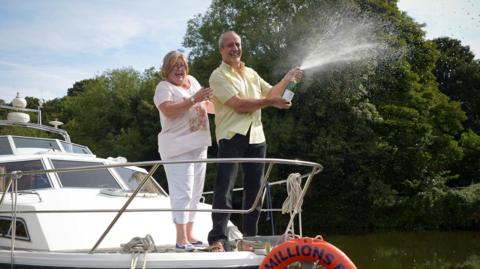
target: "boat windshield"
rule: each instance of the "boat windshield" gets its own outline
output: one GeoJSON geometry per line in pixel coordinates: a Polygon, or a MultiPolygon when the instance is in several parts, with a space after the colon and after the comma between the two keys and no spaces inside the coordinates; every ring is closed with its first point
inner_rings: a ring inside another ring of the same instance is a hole
{"type": "Polygon", "coordinates": [[[13,154],[12,150],[7,137],[0,137],[0,155],[9,155],[13,154]]]}
{"type": "MultiPolygon", "coordinates": [[[[19,190],[29,190],[36,189],[51,188],[51,183],[46,174],[42,173],[43,174],[28,175],[24,175],[18,179],[17,184],[19,190]]],[[[14,171],[34,171],[32,170],[40,171],[45,170],[43,165],[40,160],[32,160],[28,161],[4,162],[0,163],[0,173],[10,173],[14,171]]],[[[6,190],[9,179],[5,176],[0,176],[0,191],[3,192],[6,190]]]]}
{"type": "Polygon", "coordinates": [[[61,150],[56,140],[52,139],[31,138],[23,137],[12,137],[16,148],[39,148],[50,149],[53,151],[61,151],[61,150]]]}
{"type": "Polygon", "coordinates": [[[46,149],[53,152],[57,151],[62,152],[74,153],[79,154],[87,154],[91,155],[92,153],[88,147],[60,140],[55,139],[43,138],[25,137],[17,136],[12,136],[13,143],[11,146],[7,136],[2,136],[0,139],[0,155],[8,155],[13,154],[12,148],[16,150],[16,152],[27,152],[32,149],[46,149]]]}
{"type": "Polygon", "coordinates": [[[75,144],[63,141],[60,141],[65,152],[81,154],[92,154],[88,147],[75,144]]]}
{"type": "MultiPolygon", "coordinates": [[[[120,177],[121,179],[128,188],[129,191],[134,191],[147,174],[144,172],[134,170],[129,168],[121,167],[115,167],[114,169],[120,177]]],[[[154,178],[150,176],[150,180],[146,182],[141,191],[142,192],[154,193],[158,193],[159,189],[153,184],[154,178]]],[[[162,189],[161,192],[165,197],[166,195],[162,189]]]]}
{"type": "MultiPolygon", "coordinates": [[[[86,170],[75,172],[59,172],[58,174],[62,187],[96,188],[104,188],[121,189],[119,184],[107,168],[100,168],[102,169],[90,170],[86,170]]],[[[56,160],[52,159],[53,166],[58,169],[65,168],[69,168],[91,166],[97,166],[104,164],[100,162],[86,162],[80,161],[60,160],[56,160]]]]}

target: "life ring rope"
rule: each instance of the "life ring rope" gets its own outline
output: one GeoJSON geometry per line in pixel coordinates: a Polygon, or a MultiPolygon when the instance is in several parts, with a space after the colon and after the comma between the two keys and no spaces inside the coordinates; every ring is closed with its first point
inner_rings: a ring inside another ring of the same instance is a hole
{"type": "Polygon", "coordinates": [[[347,255],[339,249],[326,241],[319,235],[313,238],[307,237],[296,237],[279,245],[272,249],[264,259],[259,269],[282,269],[291,263],[304,261],[319,264],[328,269],[355,269],[357,268],[347,255]]]}

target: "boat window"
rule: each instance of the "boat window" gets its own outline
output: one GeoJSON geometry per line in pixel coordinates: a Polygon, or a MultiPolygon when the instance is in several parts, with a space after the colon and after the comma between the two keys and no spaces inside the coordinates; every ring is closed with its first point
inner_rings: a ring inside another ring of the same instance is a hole
{"type": "MultiPolygon", "coordinates": [[[[17,182],[18,190],[27,190],[36,189],[51,188],[51,184],[48,177],[44,172],[39,174],[29,175],[24,175],[19,178],[17,182]]],[[[42,162],[39,160],[33,160],[29,161],[10,162],[0,163],[0,173],[10,173],[14,171],[43,171],[44,169],[42,162]]],[[[9,180],[6,176],[0,176],[0,191],[3,192],[5,191],[9,180]]]]}
{"type": "Polygon", "coordinates": [[[25,137],[13,137],[14,143],[17,149],[18,148],[41,148],[50,149],[53,151],[61,151],[61,150],[56,140],[50,139],[29,138],[25,137]]]}
{"type": "MultiPolygon", "coordinates": [[[[24,220],[20,218],[16,218],[16,230],[15,234],[16,236],[15,240],[21,240],[30,241],[30,240],[27,228],[24,220]]],[[[0,237],[6,237],[11,238],[12,232],[12,221],[10,217],[0,217],[0,237]]]]}
{"type": "MultiPolygon", "coordinates": [[[[147,174],[143,172],[137,171],[130,169],[122,167],[117,167],[113,169],[118,173],[118,174],[123,182],[124,182],[126,186],[127,184],[128,190],[133,191],[136,189],[147,174]]],[[[144,192],[155,193],[159,193],[158,189],[151,180],[155,180],[152,176],[145,184],[141,191],[144,192]]],[[[164,194],[165,195],[166,194],[162,192],[162,194],[164,194]]]]}
{"type": "Polygon", "coordinates": [[[88,147],[83,146],[70,143],[62,141],[60,141],[65,151],[70,153],[85,154],[92,154],[92,153],[88,148],[88,147]]]}
{"type": "MultiPolygon", "coordinates": [[[[60,180],[63,187],[70,187],[93,188],[113,188],[119,189],[121,188],[115,179],[111,174],[105,167],[100,169],[92,170],[87,170],[75,172],[59,172],[58,175],[60,180]]],[[[96,166],[103,165],[103,163],[95,162],[67,161],[69,160],[52,160],[53,165],[56,169],[67,168],[90,166],[96,166]]]]}
{"type": "Polygon", "coordinates": [[[8,137],[0,137],[0,155],[9,155],[13,154],[11,147],[8,140],[8,137]]]}

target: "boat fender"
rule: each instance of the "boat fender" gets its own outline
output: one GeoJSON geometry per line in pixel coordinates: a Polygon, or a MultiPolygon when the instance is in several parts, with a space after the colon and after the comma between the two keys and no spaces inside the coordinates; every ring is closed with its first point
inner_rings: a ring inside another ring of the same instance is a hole
{"type": "Polygon", "coordinates": [[[305,237],[297,238],[284,242],[276,247],[268,254],[260,265],[259,269],[282,269],[292,263],[305,261],[319,264],[327,269],[355,269],[357,268],[351,260],[339,249],[333,245],[325,241],[319,236],[313,238],[305,237]]]}

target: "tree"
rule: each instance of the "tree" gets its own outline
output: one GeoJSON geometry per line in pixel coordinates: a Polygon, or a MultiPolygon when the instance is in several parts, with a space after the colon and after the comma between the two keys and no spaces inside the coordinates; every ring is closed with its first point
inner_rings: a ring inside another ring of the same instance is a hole
{"type": "Polygon", "coordinates": [[[145,160],[145,158],[158,159],[156,152],[156,136],[159,130],[158,114],[152,100],[155,86],[160,79],[158,73],[153,68],[145,70],[143,76],[131,69],[122,69],[109,71],[95,78],[75,83],[74,88],[79,90],[72,90],[71,95],[63,98],[59,105],[60,119],[66,122],[65,129],[69,130],[73,141],[87,145],[97,154],[104,157],[112,156],[125,156],[131,161],[145,160]]]}
{"type": "Polygon", "coordinates": [[[474,55],[470,50],[468,46],[462,46],[459,40],[444,37],[435,39],[433,41],[440,53],[440,56],[436,63],[434,72],[437,81],[440,85],[440,90],[452,99],[461,103],[462,108],[466,113],[468,118],[465,124],[465,128],[470,128],[477,133],[480,133],[480,62],[474,59],[474,55]]]}
{"type": "Polygon", "coordinates": [[[88,85],[88,83],[93,81],[93,79],[87,79],[83,80],[75,82],[73,86],[67,90],[67,96],[74,96],[79,94],[80,93],[84,92],[88,85]]]}

